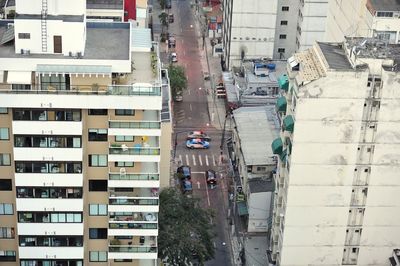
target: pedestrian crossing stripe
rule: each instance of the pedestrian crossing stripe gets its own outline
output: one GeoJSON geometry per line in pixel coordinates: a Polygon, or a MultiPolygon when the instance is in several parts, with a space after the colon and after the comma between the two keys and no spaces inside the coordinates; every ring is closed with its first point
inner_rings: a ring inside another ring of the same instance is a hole
{"type": "Polygon", "coordinates": [[[179,154],[178,157],[178,161],[180,165],[197,166],[197,165],[201,166],[205,165],[206,166],[217,166],[218,164],[217,160],[215,159],[217,158],[214,154],[212,155],[206,155],[208,154],[202,155],[200,154],[197,156],[193,154],[190,158],[190,154],[179,154]]]}

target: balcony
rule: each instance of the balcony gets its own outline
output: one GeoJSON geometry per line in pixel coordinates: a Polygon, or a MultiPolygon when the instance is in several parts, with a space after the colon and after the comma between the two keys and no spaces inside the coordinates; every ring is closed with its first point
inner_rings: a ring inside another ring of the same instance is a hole
{"type": "Polygon", "coordinates": [[[109,173],[109,187],[131,187],[135,188],[146,187],[148,188],[159,187],[159,174],[151,174],[129,173],[121,172],[119,173],[109,173]]]}
{"type": "Polygon", "coordinates": [[[18,135],[16,134],[23,135],[82,135],[82,121],[12,121],[13,134],[18,135]]]}
{"type": "Polygon", "coordinates": [[[158,188],[135,188],[130,187],[126,188],[110,188],[109,191],[109,197],[112,198],[129,198],[129,197],[133,198],[137,197],[138,198],[142,197],[153,198],[157,198],[158,196],[158,192],[159,192],[158,188]]]}
{"type": "Polygon", "coordinates": [[[14,160],[28,161],[32,161],[45,160],[48,158],[55,161],[82,161],[83,154],[83,150],[80,148],[45,148],[23,147],[14,148],[14,160]]]}
{"type": "Polygon", "coordinates": [[[109,199],[109,203],[108,210],[110,212],[117,212],[121,213],[126,212],[158,212],[159,210],[159,203],[158,198],[151,197],[147,198],[140,197],[134,198],[126,198],[128,197],[122,198],[123,197],[117,198],[113,197],[109,199]]]}
{"type": "Polygon", "coordinates": [[[16,211],[44,211],[67,212],[83,212],[83,199],[57,199],[39,198],[35,199],[31,198],[16,198],[16,211]]]}
{"type": "Polygon", "coordinates": [[[155,246],[142,246],[124,245],[115,246],[117,245],[111,245],[110,244],[109,249],[108,259],[157,259],[157,253],[158,255],[157,247],[155,246]]]}
{"type": "Polygon", "coordinates": [[[83,223],[29,223],[31,222],[23,223],[19,222],[17,226],[19,236],[20,235],[50,235],[70,236],[75,235],[84,235],[84,227],[83,223]]]}
{"type": "Polygon", "coordinates": [[[146,221],[150,221],[154,222],[158,221],[158,217],[157,213],[141,213],[143,212],[137,213],[129,213],[123,212],[125,213],[109,213],[109,221],[111,222],[132,221],[139,222],[146,221]]]}
{"type": "Polygon", "coordinates": [[[111,222],[113,223],[109,223],[108,235],[113,236],[157,236],[158,234],[158,223],[150,222],[146,223],[124,222],[111,222]]]}
{"type": "Polygon", "coordinates": [[[111,120],[109,123],[109,129],[108,134],[113,136],[113,135],[144,136],[161,136],[161,122],[157,121],[122,121],[111,120]]]}
{"type": "Polygon", "coordinates": [[[160,147],[109,147],[109,153],[108,160],[111,162],[125,161],[144,162],[160,162],[160,147]]]}
{"type": "Polygon", "coordinates": [[[27,186],[38,187],[43,186],[66,187],[83,187],[83,173],[63,173],[65,174],[59,173],[55,174],[51,173],[15,173],[15,186],[27,186]]]}
{"type": "Polygon", "coordinates": [[[22,259],[33,259],[31,258],[40,259],[56,258],[59,259],[84,259],[84,247],[34,247],[36,246],[23,247],[19,246],[19,258],[22,259]]]}

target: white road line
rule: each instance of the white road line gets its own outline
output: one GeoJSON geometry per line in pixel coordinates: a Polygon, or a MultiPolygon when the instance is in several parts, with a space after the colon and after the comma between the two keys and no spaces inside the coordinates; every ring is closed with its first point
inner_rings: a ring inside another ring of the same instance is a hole
{"type": "Polygon", "coordinates": [[[192,90],[188,89],[188,95],[190,95],[190,91],[192,90]]]}
{"type": "Polygon", "coordinates": [[[214,167],[215,165],[216,167],[215,157],[213,153],[212,158],[214,167]]]}
{"type": "Polygon", "coordinates": [[[179,161],[181,165],[183,163],[182,159],[182,155],[179,155],[179,161]]]}
{"type": "Polygon", "coordinates": [[[199,159],[199,163],[201,167],[203,165],[202,162],[201,155],[198,155],[199,159]]]}
{"type": "Polygon", "coordinates": [[[195,155],[192,155],[193,163],[194,166],[196,166],[196,160],[195,155]]]}
{"type": "Polygon", "coordinates": [[[208,189],[208,185],[206,184],[205,188],[206,186],[206,190],[207,198],[208,206],[210,206],[210,201],[208,189]]]}
{"type": "Polygon", "coordinates": [[[190,111],[192,111],[192,105],[190,103],[189,107],[190,105],[190,111]]]}
{"type": "Polygon", "coordinates": [[[209,163],[207,154],[205,155],[206,165],[209,166],[209,163]]]}
{"type": "Polygon", "coordinates": [[[185,155],[186,159],[186,165],[189,165],[189,159],[188,154],[185,155]]]}

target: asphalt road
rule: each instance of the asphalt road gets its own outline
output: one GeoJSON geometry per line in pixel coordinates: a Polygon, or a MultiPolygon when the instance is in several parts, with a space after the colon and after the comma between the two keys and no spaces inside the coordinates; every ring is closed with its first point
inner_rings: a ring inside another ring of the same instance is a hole
{"type": "MultiPolygon", "coordinates": [[[[226,168],[225,164],[220,162],[220,144],[222,135],[222,131],[216,129],[211,126],[207,103],[207,99],[200,61],[199,44],[200,33],[196,32],[193,13],[190,6],[190,1],[179,0],[172,2],[172,10],[169,12],[174,14],[175,18],[175,22],[169,25],[169,32],[174,34],[176,39],[176,48],[167,52],[177,52],[178,64],[185,67],[188,80],[188,87],[183,94],[183,102],[173,102],[174,120],[175,126],[174,130],[176,139],[175,160],[181,165],[186,165],[191,166],[193,187],[193,195],[200,198],[202,205],[206,208],[212,208],[215,212],[215,216],[212,222],[215,224],[215,236],[214,240],[215,254],[215,258],[205,264],[211,266],[231,266],[231,249],[228,235],[227,204],[226,168]],[[185,142],[187,133],[192,130],[203,130],[208,133],[212,139],[210,142],[210,148],[206,150],[191,150],[185,147],[185,142]],[[212,168],[218,175],[217,186],[213,188],[207,185],[205,181],[205,171],[212,168]]],[[[168,56],[164,55],[164,59],[167,60],[168,56]]]]}

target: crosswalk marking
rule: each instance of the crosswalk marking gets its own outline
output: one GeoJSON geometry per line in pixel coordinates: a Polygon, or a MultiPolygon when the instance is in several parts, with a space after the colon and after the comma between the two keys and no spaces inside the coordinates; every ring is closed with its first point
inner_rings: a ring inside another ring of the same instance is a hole
{"type": "Polygon", "coordinates": [[[183,163],[182,159],[182,155],[179,155],[179,161],[181,165],[183,163]]]}
{"type": "Polygon", "coordinates": [[[216,162],[214,154],[212,155],[213,165],[216,166],[216,162]]]}
{"type": "Polygon", "coordinates": [[[196,166],[196,162],[195,155],[192,155],[193,161],[193,165],[196,166]]]}
{"type": "Polygon", "coordinates": [[[199,162],[200,166],[204,165],[202,163],[201,155],[197,156],[199,157],[199,162]]]}
{"type": "Polygon", "coordinates": [[[187,154],[186,154],[185,158],[186,156],[186,165],[189,165],[189,158],[187,154]]]}
{"type": "Polygon", "coordinates": [[[210,154],[192,154],[188,153],[190,154],[176,154],[177,158],[178,164],[182,165],[186,165],[191,166],[189,165],[196,166],[212,166],[216,167],[218,164],[216,158],[218,158],[218,155],[210,154]]]}
{"type": "Polygon", "coordinates": [[[207,154],[205,155],[206,165],[209,166],[209,163],[207,154]]]}

